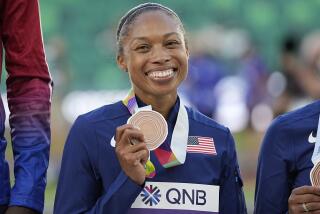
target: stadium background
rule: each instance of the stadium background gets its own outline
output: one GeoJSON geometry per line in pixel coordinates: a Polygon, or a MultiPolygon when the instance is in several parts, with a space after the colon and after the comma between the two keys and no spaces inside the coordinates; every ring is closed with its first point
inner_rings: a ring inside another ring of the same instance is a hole
{"type": "MultiPolygon", "coordinates": [[[[247,206],[250,214],[252,212],[257,158],[260,144],[266,128],[274,117],[285,109],[290,110],[316,98],[306,94],[291,97],[293,101],[280,108],[281,102],[280,98],[286,87],[285,75],[283,75],[281,56],[284,38],[289,35],[295,38],[302,38],[317,30],[319,18],[320,0],[306,1],[295,0],[285,1],[271,0],[267,1],[239,0],[204,0],[200,1],[186,0],[156,1],[168,6],[177,12],[185,26],[191,49],[191,59],[195,59],[191,68],[190,75],[194,75],[181,88],[181,93],[189,104],[197,107],[207,115],[230,127],[235,137],[243,180],[247,206]],[[216,77],[202,82],[208,76],[216,77]],[[190,95],[190,87],[195,94],[190,95]],[[252,90],[261,92],[252,94],[252,90]],[[264,83],[256,85],[260,80],[264,83]],[[198,78],[198,82],[191,81],[198,78]],[[195,99],[198,95],[201,99],[195,99]]],[[[56,185],[64,143],[71,124],[77,115],[120,98],[130,86],[126,73],[119,70],[115,62],[115,33],[118,21],[129,8],[145,1],[131,1],[97,0],[93,1],[77,0],[40,0],[41,9],[42,27],[47,57],[52,76],[55,84],[52,102],[52,138],[50,164],[48,172],[48,184],[46,192],[45,213],[52,213],[56,185]]],[[[12,167],[12,152],[9,144],[6,155],[12,167]]],[[[6,80],[4,74],[2,81],[6,80]]]]}

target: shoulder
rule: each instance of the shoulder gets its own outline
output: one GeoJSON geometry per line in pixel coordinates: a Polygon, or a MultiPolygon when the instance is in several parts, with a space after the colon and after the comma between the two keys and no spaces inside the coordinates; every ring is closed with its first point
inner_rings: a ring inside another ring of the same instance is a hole
{"type": "Polygon", "coordinates": [[[92,137],[94,135],[98,132],[105,136],[113,134],[116,127],[125,123],[130,114],[126,107],[125,107],[121,101],[113,104],[106,105],[79,116],[77,118],[73,124],[70,133],[79,136],[88,136],[92,137]]]}
{"type": "Polygon", "coordinates": [[[102,122],[102,121],[113,120],[127,116],[129,113],[127,109],[123,104],[121,101],[115,103],[107,105],[101,107],[84,114],[80,115],[77,119],[76,122],[81,123],[86,123],[88,122],[92,124],[102,122]]]}
{"type": "Polygon", "coordinates": [[[95,144],[96,145],[105,144],[105,142],[109,142],[112,137],[113,137],[116,127],[121,125],[125,123],[130,114],[126,107],[120,101],[113,104],[103,106],[87,113],[80,115],[73,124],[69,133],[68,141],[76,141],[83,144],[87,149],[93,148],[95,144]]]}
{"type": "Polygon", "coordinates": [[[314,121],[319,119],[320,109],[320,100],[319,100],[300,108],[284,114],[279,116],[273,120],[273,121],[268,130],[268,133],[273,132],[288,132],[297,131],[300,129],[305,128],[312,123],[312,126],[316,126],[314,125],[314,121]]]}
{"type": "Polygon", "coordinates": [[[290,160],[294,160],[294,156],[296,153],[296,151],[304,151],[300,148],[307,149],[306,145],[309,145],[308,140],[309,135],[312,131],[317,129],[318,122],[320,111],[320,101],[318,101],[279,116],[273,120],[272,124],[269,127],[264,137],[260,153],[276,153],[280,155],[284,158],[289,158],[290,160]]]}
{"type": "Polygon", "coordinates": [[[190,122],[199,127],[210,129],[211,129],[217,132],[225,133],[229,133],[229,129],[226,127],[218,123],[212,119],[204,115],[198,111],[191,108],[190,107],[186,107],[188,114],[190,122]]]}
{"type": "Polygon", "coordinates": [[[235,149],[234,141],[230,131],[228,128],[218,123],[212,119],[193,109],[187,107],[187,111],[189,116],[189,136],[194,136],[209,137],[213,139],[216,148],[219,153],[222,154],[226,151],[235,149]]]}
{"type": "Polygon", "coordinates": [[[189,116],[189,136],[206,137],[212,138],[215,151],[217,155],[212,157],[216,160],[217,156],[221,162],[227,165],[231,164],[229,163],[235,164],[236,162],[234,159],[236,151],[235,143],[232,135],[229,129],[210,118],[195,110],[187,107],[187,111],[189,116]]]}

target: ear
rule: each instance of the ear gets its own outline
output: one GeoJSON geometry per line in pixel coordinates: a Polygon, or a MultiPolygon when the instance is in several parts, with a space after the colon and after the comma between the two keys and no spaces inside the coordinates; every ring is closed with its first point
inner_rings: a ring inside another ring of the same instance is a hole
{"type": "Polygon", "coordinates": [[[117,63],[120,69],[126,72],[127,72],[127,64],[126,64],[124,56],[121,54],[122,55],[118,55],[117,58],[117,63]]]}
{"type": "Polygon", "coordinates": [[[190,47],[186,46],[186,54],[188,58],[190,57],[190,53],[189,48],[190,47]]]}
{"type": "Polygon", "coordinates": [[[185,42],[185,48],[187,57],[189,58],[190,54],[188,42],[185,42]]]}

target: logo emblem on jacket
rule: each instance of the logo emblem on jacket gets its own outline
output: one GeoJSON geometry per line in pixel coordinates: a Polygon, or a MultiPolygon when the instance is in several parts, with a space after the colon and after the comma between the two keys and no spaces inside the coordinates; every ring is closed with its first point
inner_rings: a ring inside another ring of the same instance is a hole
{"type": "Polygon", "coordinates": [[[308,138],[308,142],[311,143],[315,143],[316,142],[316,138],[313,134],[313,132],[311,132],[308,138]]]}
{"type": "Polygon", "coordinates": [[[201,153],[211,155],[217,155],[217,153],[215,145],[213,138],[209,137],[193,136],[189,136],[188,139],[187,148],[187,152],[190,153],[201,153]]]}
{"type": "Polygon", "coordinates": [[[152,206],[157,205],[159,202],[161,197],[160,190],[157,186],[151,185],[146,185],[143,190],[140,194],[141,198],[142,196],[142,201],[147,205],[152,206]]]}

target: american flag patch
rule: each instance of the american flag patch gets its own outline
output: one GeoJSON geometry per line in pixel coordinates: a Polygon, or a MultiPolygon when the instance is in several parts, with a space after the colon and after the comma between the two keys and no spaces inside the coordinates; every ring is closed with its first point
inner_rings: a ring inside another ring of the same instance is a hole
{"type": "Polygon", "coordinates": [[[217,155],[216,149],[214,143],[213,138],[209,137],[191,136],[188,137],[187,152],[192,153],[202,153],[206,154],[217,155]]]}

